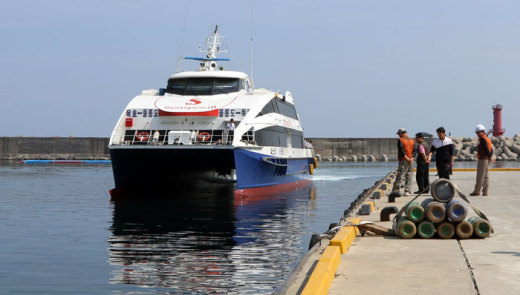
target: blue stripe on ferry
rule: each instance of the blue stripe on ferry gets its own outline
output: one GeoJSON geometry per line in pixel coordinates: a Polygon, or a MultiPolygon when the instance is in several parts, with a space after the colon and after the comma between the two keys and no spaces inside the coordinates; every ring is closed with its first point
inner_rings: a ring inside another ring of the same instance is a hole
{"type": "Polygon", "coordinates": [[[251,188],[276,185],[289,183],[307,179],[311,179],[308,169],[309,169],[309,162],[312,159],[302,158],[293,159],[289,158],[279,158],[287,161],[287,166],[285,167],[271,163],[267,163],[262,159],[265,157],[270,157],[270,156],[243,149],[235,149],[234,153],[235,159],[235,164],[237,180],[237,188],[240,189],[251,188]]]}

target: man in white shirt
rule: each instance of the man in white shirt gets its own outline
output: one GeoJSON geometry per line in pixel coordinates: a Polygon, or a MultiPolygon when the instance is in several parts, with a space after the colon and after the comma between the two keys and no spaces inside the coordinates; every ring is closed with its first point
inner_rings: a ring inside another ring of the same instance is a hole
{"type": "Polygon", "coordinates": [[[442,127],[440,127],[436,130],[439,137],[433,141],[428,157],[428,161],[431,161],[432,155],[434,153],[436,153],[436,165],[439,177],[442,178],[449,179],[452,170],[454,158],[454,144],[450,138],[446,137],[445,133],[445,129],[442,127]]]}
{"type": "Polygon", "coordinates": [[[227,126],[226,126],[228,130],[235,130],[235,128],[234,119],[230,119],[230,120],[227,124],[227,126]]]}
{"type": "Polygon", "coordinates": [[[225,141],[228,145],[233,140],[235,127],[234,119],[230,119],[230,121],[226,124],[225,137],[225,141]]]}

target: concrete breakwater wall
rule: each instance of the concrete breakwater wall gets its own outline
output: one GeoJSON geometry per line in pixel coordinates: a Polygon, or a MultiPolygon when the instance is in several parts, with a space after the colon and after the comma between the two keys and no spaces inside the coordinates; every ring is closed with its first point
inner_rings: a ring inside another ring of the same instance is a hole
{"type": "Polygon", "coordinates": [[[7,160],[46,159],[55,160],[106,160],[110,158],[108,148],[109,138],[81,137],[0,137],[0,160],[7,160]]]}
{"type": "MultiPolygon", "coordinates": [[[[9,160],[41,159],[60,160],[92,159],[101,160],[109,159],[108,138],[96,137],[0,137],[0,160],[9,160]]],[[[376,161],[397,160],[397,138],[309,138],[312,142],[315,153],[320,156],[322,161],[376,161]]],[[[520,156],[520,134],[510,138],[500,137],[492,138],[494,149],[494,155],[497,160],[518,160],[520,156]]],[[[453,138],[455,149],[456,160],[463,161],[476,160],[477,138],[453,138]]],[[[429,138],[425,140],[430,146],[433,138],[429,138]]]]}
{"type": "Polygon", "coordinates": [[[363,161],[374,161],[397,160],[397,138],[307,138],[312,141],[315,154],[319,155],[320,161],[325,161],[329,160],[334,161],[354,161],[358,160],[363,161]]]}
{"type": "MultiPolygon", "coordinates": [[[[58,160],[99,159],[109,159],[108,142],[109,138],[81,137],[0,137],[0,159],[5,160],[43,159],[58,160]]],[[[372,155],[379,161],[383,155],[388,155],[389,160],[395,160],[396,148],[396,138],[312,138],[312,143],[316,154],[320,154],[323,160],[335,157],[345,157],[354,155],[360,158],[364,155],[368,156],[372,155]]]]}
{"type": "MultiPolygon", "coordinates": [[[[315,154],[319,156],[319,161],[386,161],[388,160],[393,161],[397,160],[397,137],[393,138],[309,138],[312,142],[315,154]]],[[[520,135],[518,134],[511,137],[492,137],[493,149],[494,158],[498,161],[516,161],[520,160],[520,135]]],[[[472,138],[453,137],[455,160],[460,161],[473,161],[477,160],[477,148],[478,140],[476,137],[472,138]]],[[[433,138],[425,138],[426,145],[432,146],[433,138]]]]}

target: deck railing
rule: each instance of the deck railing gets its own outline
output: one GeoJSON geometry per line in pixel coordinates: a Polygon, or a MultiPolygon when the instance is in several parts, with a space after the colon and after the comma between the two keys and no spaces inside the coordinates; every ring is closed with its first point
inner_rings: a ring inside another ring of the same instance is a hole
{"type": "MultiPolygon", "coordinates": [[[[166,145],[171,144],[176,145],[187,144],[181,140],[169,140],[169,131],[179,131],[177,130],[126,130],[122,144],[127,145],[166,145]]],[[[202,145],[213,145],[217,144],[228,145],[232,144],[234,137],[234,130],[210,129],[212,130],[187,130],[190,132],[189,139],[190,144],[202,145]]],[[[248,131],[243,135],[241,140],[250,143],[254,142],[254,134],[252,131],[248,131]]]]}

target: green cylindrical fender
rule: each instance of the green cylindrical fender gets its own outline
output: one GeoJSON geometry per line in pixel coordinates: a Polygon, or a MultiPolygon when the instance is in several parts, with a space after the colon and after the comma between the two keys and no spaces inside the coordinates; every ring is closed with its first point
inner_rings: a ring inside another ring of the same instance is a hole
{"type": "Polygon", "coordinates": [[[490,223],[486,220],[478,216],[473,216],[468,219],[469,223],[473,226],[474,235],[480,238],[484,238],[490,235],[492,231],[492,227],[490,223]]]}
{"type": "Polygon", "coordinates": [[[413,237],[416,235],[417,229],[415,223],[409,220],[404,216],[401,216],[398,221],[394,223],[393,228],[395,233],[402,238],[408,239],[413,237]]]}
{"type": "Polygon", "coordinates": [[[417,234],[422,238],[432,238],[434,235],[436,231],[435,227],[433,223],[427,220],[424,220],[417,225],[417,234]]]}

